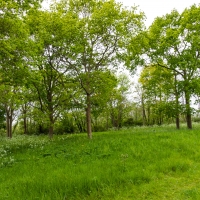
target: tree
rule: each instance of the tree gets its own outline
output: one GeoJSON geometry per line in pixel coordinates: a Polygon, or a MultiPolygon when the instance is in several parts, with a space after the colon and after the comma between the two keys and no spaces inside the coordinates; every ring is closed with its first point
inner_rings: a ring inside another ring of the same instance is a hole
{"type": "MultiPolygon", "coordinates": [[[[176,91],[174,88],[174,76],[171,70],[158,66],[152,65],[154,66],[148,66],[144,68],[140,75],[139,81],[142,86],[143,104],[144,107],[145,102],[149,108],[146,110],[151,112],[151,115],[149,112],[148,116],[152,115],[153,119],[152,118],[154,124],[156,120],[156,123],[160,125],[163,123],[164,118],[178,117],[177,116],[177,110],[173,108],[176,102],[174,98],[176,91]]],[[[144,113],[145,119],[147,119],[145,110],[144,108],[144,113]]],[[[148,121],[150,121],[149,118],[148,121]]]]}
{"type": "Polygon", "coordinates": [[[111,121],[112,127],[119,129],[123,126],[123,122],[126,114],[127,113],[128,103],[128,96],[127,98],[129,91],[128,91],[130,88],[130,81],[128,77],[124,74],[122,74],[117,77],[117,83],[116,87],[112,90],[110,92],[110,96],[108,104],[108,108],[107,108],[110,115],[110,119],[111,121]]]}
{"type": "Polygon", "coordinates": [[[186,116],[187,126],[190,130],[192,127],[192,123],[191,119],[192,111],[190,102],[192,94],[194,94],[195,86],[192,81],[197,78],[198,73],[197,68],[198,70],[200,66],[199,59],[200,55],[199,42],[200,41],[198,33],[199,29],[200,15],[200,8],[194,5],[188,9],[185,9],[181,15],[175,10],[165,16],[156,18],[153,23],[144,35],[146,35],[145,44],[142,52],[141,50],[142,57],[142,61],[148,65],[148,64],[160,66],[173,72],[175,81],[174,82],[174,87],[176,91],[176,101],[178,102],[179,97],[180,93],[184,93],[185,103],[185,112],[186,116]]]}
{"type": "Polygon", "coordinates": [[[11,138],[12,136],[12,125],[14,108],[15,103],[14,99],[18,99],[17,97],[20,90],[19,87],[25,79],[26,75],[26,66],[25,68],[26,59],[25,59],[28,47],[27,42],[28,34],[28,30],[24,22],[23,16],[27,13],[29,9],[33,9],[35,6],[38,7],[40,1],[34,0],[21,0],[23,1],[15,0],[2,0],[0,3],[0,63],[1,83],[0,87],[5,89],[4,92],[5,97],[2,100],[5,107],[6,112],[7,136],[11,138]]]}
{"type": "Polygon", "coordinates": [[[93,86],[94,79],[98,80],[99,72],[106,70],[117,65],[117,59],[127,43],[131,35],[136,35],[139,31],[142,25],[143,13],[136,13],[136,7],[131,10],[123,8],[121,4],[117,3],[113,0],[106,0],[102,1],[94,0],[72,0],[66,1],[62,0],[58,7],[63,9],[63,13],[69,12],[76,16],[78,20],[77,26],[79,26],[79,32],[75,33],[80,37],[74,48],[70,50],[74,53],[74,57],[69,57],[67,53],[65,56],[65,61],[71,68],[72,73],[79,81],[79,83],[85,95],[87,129],[88,137],[92,139],[91,120],[91,96],[99,92],[93,86]]]}
{"type": "Polygon", "coordinates": [[[6,116],[5,118],[6,120],[6,126],[7,136],[8,138],[12,138],[12,126],[15,116],[15,114],[17,110],[19,107],[20,102],[20,98],[18,94],[19,94],[19,87],[10,86],[6,85],[0,85],[0,91],[2,95],[1,95],[0,99],[0,103],[2,107],[4,107],[5,112],[6,116]]]}
{"type": "Polygon", "coordinates": [[[31,83],[35,88],[35,93],[37,94],[40,107],[41,111],[47,116],[49,127],[49,137],[52,138],[53,134],[54,125],[63,107],[64,102],[69,101],[71,93],[73,90],[73,85],[72,80],[67,73],[68,73],[68,66],[63,71],[63,55],[65,55],[65,45],[72,45],[75,35],[69,34],[73,29],[73,28],[76,23],[75,19],[73,19],[71,15],[63,15],[57,11],[37,11],[31,12],[27,17],[27,24],[29,24],[31,35],[33,51],[31,55],[30,68],[30,77],[31,83]],[[68,43],[71,41],[71,44],[68,43]]]}
{"type": "Polygon", "coordinates": [[[14,80],[12,79],[16,79],[17,76],[15,76],[17,71],[22,67],[22,63],[24,62],[24,57],[28,46],[27,45],[28,30],[24,23],[23,16],[27,13],[29,9],[34,9],[34,8],[39,6],[41,1],[35,0],[2,0],[0,3],[0,34],[1,32],[0,39],[0,66],[2,70],[3,68],[3,72],[7,72],[11,67],[12,69],[12,73],[8,73],[8,75],[10,75],[9,79],[14,80]]]}

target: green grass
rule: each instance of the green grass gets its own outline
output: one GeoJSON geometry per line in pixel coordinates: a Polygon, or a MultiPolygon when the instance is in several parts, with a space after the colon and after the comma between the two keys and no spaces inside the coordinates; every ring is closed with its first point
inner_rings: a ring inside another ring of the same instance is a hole
{"type": "Polygon", "coordinates": [[[76,200],[115,199],[125,200],[130,199],[154,199],[158,200],[163,199],[171,200],[176,199],[200,199],[200,127],[196,124],[193,130],[188,130],[184,128],[178,131],[172,126],[135,128],[118,131],[113,131],[102,133],[93,133],[93,140],[88,140],[86,134],[55,136],[53,141],[49,141],[47,137],[41,136],[28,137],[24,136],[15,137],[11,140],[0,137],[0,200],[37,200],[65,200],[72,199],[76,200]]]}

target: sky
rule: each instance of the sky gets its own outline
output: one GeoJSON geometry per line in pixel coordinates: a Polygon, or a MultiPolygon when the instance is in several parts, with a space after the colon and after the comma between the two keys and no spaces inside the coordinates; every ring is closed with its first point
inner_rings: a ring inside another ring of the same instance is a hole
{"type": "MultiPolygon", "coordinates": [[[[145,13],[146,17],[146,19],[145,23],[146,27],[150,26],[156,17],[160,17],[166,14],[171,12],[174,8],[175,9],[180,13],[183,12],[185,8],[188,8],[194,4],[198,5],[200,4],[200,0],[117,0],[115,1],[120,2],[125,6],[138,6],[138,10],[140,10],[145,13]]],[[[136,75],[131,78],[135,81],[133,82],[137,82],[138,76],[138,74],[141,72],[138,69],[136,75]]],[[[43,0],[46,1],[45,4],[49,4],[46,2],[51,2],[51,0],[43,0]]]]}
{"type": "MultiPolygon", "coordinates": [[[[143,11],[145,13],[147,20],[146,18],[145,24],[147,27],[150,26],[156,17],[165,15],[166,14],[171,12],[174,8],[180,12],[181,13],[184,9],[189,7],[195,4],[199,5],[200,4],[200,0],[117,0],[115,1],[120,2],[125,6],[139,6],[138,9],[139,10],[143,11]]],[[[44,0],[44,1],[43,5],[47,5],[48,3],[52,1],[53,0],[44,0]]]]}
{"type": "MultiPolygon", "coordinates": [[[[200,5],[200,0],[115,0],[119,2],[120,2],[125,6],[139,6],[138,9],[144,12],[146,16],[146,19],[145,24],[147,28],[151,25],[155,18],[159,16],[160,17],[166,14],[171,12],[174,8],[175,9],[180,13],[182,13],[186,7],[187,8],[188,8],[194,4],[199,5],[200,5]]],[[[134,83],[137,83],[138,78],[141,70],[139,67],[135,75],[131,77],[131,81],[132,79],[134,83]]],[[[133,92],[130,97],[131,98],[133,98],[135,96],[134,92],[133,92]]],[[[193,105],[193,107],[197,108],[197,106],[193,105]]]]}
{"type": "Polygon", "coordinates": [[[139,6],[138,9],[144,12],[147,18],[145,22],[145,23],[147,27],[150,26],[156,17],[165,15],[166,14],[171,12],[174,8],[180,12],[180,13],[186,8],[188,8],[194,4],[199,5],[200,3],[200,1],[198,0],[116,0],[126,6],[139,6]]]}

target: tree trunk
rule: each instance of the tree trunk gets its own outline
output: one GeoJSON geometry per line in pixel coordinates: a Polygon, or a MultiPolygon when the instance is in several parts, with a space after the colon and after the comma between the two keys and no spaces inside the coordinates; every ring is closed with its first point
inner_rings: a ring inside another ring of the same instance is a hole
{"type": "Polygon", "coordinates": [[[115,109],[111,108],[110,116],[112,127],[115,127],[116,126],[115,121],[116,121],[115,118],[114,110],[115,109]]]}
{"type": "MultiPolygon", "coordinates": [[[[6,113],[6,125],[7,137],[10,138],[10,126],[9,115],[10,114],[6,113]]],[[[7,111],[7,110],[6,109],[6,111],[7,111]]]]}
{"type": "Polygon", "coordinates": [[[7,136],[8,138],[12,138],[12,127],[13,115],[13,111],[11,107],[7,106],[5,106],[6,110],[6,122],[7,136]]]}
{"type": "Polygon", "coordinates": [[[52,139],[53,138],[54,124],[54,113],[53,102],[53,98],[52,91],[51,89],[48,93],[47,97],[48,101],[48,105],[49,121],[49,139],[52,139]]]}
{"type": "Polygon", "coordinates": [[[186,117],[187,127],[188,129],[192,129],[192,120],[191,113],[190,100],[190,96],[186,90],[185,92],[185,96],[186,110],[186,117]]]}
{"type": "Polygon", "coordinates": [[[147,125],[147,119],[145,110],[144,99],[142,94],[142,100],[141,98],[142,102],[142,112],[143,120],[143,124],[144,126],[147,125]]]}
{"type": "Polygon", "coordinates": [[[175,112],[176,116],[176,128],[179,129],[180,129],[180,125],[179,110],[179,94],[177,86],[177,78],[176,73],[174,79],[175,77],[175,91],[176,105],[175,104],[176,108],[175,107],[176,111],[175,110],[176,114],[175,112]]]}
{"type": "Polygon", "coordinates": [[[9,129],[10,133],[9,132],[9,137],[12,138],[12,120],[13,122],[12,115],[12,111],[11,111],[9,119],[10,123],[9,121],[9,127],[10,125],[9,129]]]}
{"type": "Polygon", "coordinates": [[[186,113],[186,117],[187,127],[188,129],[192,129],[192,123],[191,114],[190,99],[190,94],[189,85],[189,81],[188,79],[186,70],[184,70],[184,75],[183,77],[185,82],[184,89],[185,99],[186,113]]]}
{"type": "Polygon", "coordinates": [[[191,105],[187,104],[186,105],[186,117],[187,127],[188,129],[192,129],[192,121],[190,107],[189,106],[191,105]],[[188,108],[187,109],[187,107],[188,107],[188,108]]]}
{"type": "Polygon", "coordinates": [[[52,139],[53,137],[53,125],[54,124],[50,125],[49,130],[49,138],[52,139]]]}
{"type": "Polygon", "coordinates": [[[52,139],[53,137],[54,125],[53,112],[51,112],[49,116],[50,123],[49,128],[49,138],[52,139]]]}
{"type": "Polygon", "coordinates": [[[92,135],[91,122],[91,99],[89,98],[91,98],[90,94],[87,94],[87,101],[86,116],[87,130],[88,138],[91,139],[92,139],[92,135]]]}
{"type": "Polygon", "coordinates": [[[24,122],[24,133],[25,135],[28,134],[27,127],[27,119],[25,115],[23,120],[24,122]]]}
{"type": "Polygon", "coordinates": [[[186,117],[187,123],[187,127],[188,129],[192,129],[192,123],[191,114],[187,113],[186,117]]]}
{"type": "Polygon", "coordinates": [[[45,133],[43,132],[43,128],[42,124],[39,124],[39,133],[41,134],[45,133]]]}
{"type": "Polygon", "coordinates": [[[180,120],[178,115],[176,118],[176,128],[179,129],[180,129],[180,120]]]}
{"type": "Polygon", "coordinates": [[[26,118],[27,110],[27,106],[25,103],[23,107],[22,105],[23,115],[23,121],[24,129],[24,133],[25,135],[28,134],[27,125],[27,116],[26,118]]]}
{"type": "Polygon", "coordinates": [[[106,130],[110,129],[109,128],[109,115],[106,111],[106,130]]]}
{"type": "Polygon", "coordinates": [[[150,105],[146,105],[148,106],[147,109],[147,124],[145,125],[150,125],[150,124],[155,122],[153,122],[154,120],[153,116],[151,120],[151,112],[150,114],[151,110],[150,105]],[[151,123],[151,121],[152,121],[152,122],[151,123]]]}
{"type": "Polygon", "coordinates": [[[175,112],[176,116],[176,128],[179,129],[180,129],[180,124],[179,111],[179,102],[178,97],[179,99],[178,95],[177,90],[175,94],[176,96],[176,106],[175,104],[176,108],[176,114],[175,112]]]}
{"type": "Polygon", "coordinates": [[[177,93],[176,95],[176,128],[179,129],[180,129],[180,124],[179,111],[179,103],[177,93]]]}
{"type": "Polygon", "coordinates": [[[117,125],[118,131],[122,126],[122,121],[123,111],[121,103],[122,105],[121,101],[119,107],[118,112],[117,125]]]}

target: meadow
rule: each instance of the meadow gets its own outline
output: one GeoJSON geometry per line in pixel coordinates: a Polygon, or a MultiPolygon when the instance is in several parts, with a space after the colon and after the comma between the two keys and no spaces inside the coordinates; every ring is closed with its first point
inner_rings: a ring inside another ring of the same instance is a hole
{"type": "Polygon", "coordinates": [[[86,134],[57,135],[50,141],[47,136],[14,136],[13,139],[7,139],[1,135],[0,140],[0,200],[89,200],[101,199],[106,200],[138,200],[142,199],[155,200],[165,199],[169,200],[186,199],[200,199],[200,125],[194,124],[193,130],[188,130],[184,127],[177,131],[174,125],[147,127],[138,127],[100,133],[93,133],[93,140],[88,140],[86,134]]]}

